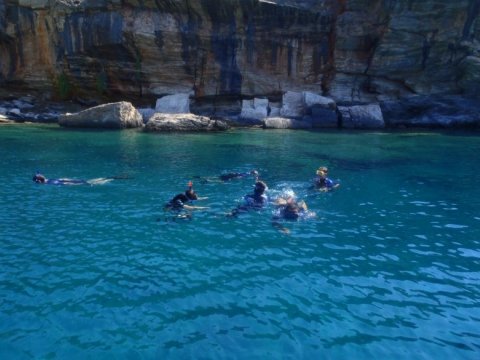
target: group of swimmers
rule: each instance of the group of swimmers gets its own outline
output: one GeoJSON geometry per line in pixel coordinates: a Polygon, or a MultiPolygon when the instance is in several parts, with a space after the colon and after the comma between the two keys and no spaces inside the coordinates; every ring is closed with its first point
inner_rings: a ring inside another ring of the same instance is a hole
{"type": "MultiPolygon", "coordinates": [[[[255,183],[253,193],[245,195],[243,203],[239,205],[234,209],[230,211],[227,215],[232,217],[252,209],[261,209],[267,204],[269,200],[266,194],[268,187],[264,181],[259,180],[259,173],[255,170],[244,173],[233,173],[223,174],[215,178],[200,178],[204,181],[227,181],[238,178],[242,178],[251,175],[255,176],[255,183]]],[[[279,196],[273,203],[278,210],[276,217],[291,220],[296,220],[304,215],[309,214],[307,205],[304,200],[298,201],[294,193],[290,192],[283,196],[279,196]]],[[[194,201],[208,198],[200,198],[193,189],[193,184],[190,180],[187,190],[183,193],[178,194],[169,201],[165,206],[165,210],[174,210],[178,211],[183,209],[187,210],[204,209],[208,208],[190,205],[194,201]]],[[[328,167],[320,167],[316,172],[316,176],[314,180],[314,188],[320,191],[329,191],[336,188],[340,185],[328,177],[328,167]]],[[[183,217],[190,217],[187,215],[179,215],[183,217]]]]}
{"type": "MultiPolygon", "coordinates": [[[[223,182],[250,176],[254,176],[255,182],[253,193],[244,196],[244,202],[228,213],[227,215],[232,217],[252,209],[262,209],[269,201],[268,197],[266,193],[268,189],[267,185],[264,181],[260,180],[258,171],[253,170],[241,173],[237,172],[225,173],[217,177],[209,178],[200,178],[201,182],[212,182],[219,181],[223,182]]],[[[304,215],[309,214],[307,205],[304,200],[298,201],[294,193],[290,192],[280,196],[272,203],[278,209],[276,217],[291,220],[295,220],[304,215]]],[[[191,218],[190,214],[181,211],[209,209],[206,207],[193,205],[193,201],[209,199],[206,197],[199,197],[193,188],[193,183],[189,181],[186,192],[175,195],[165,206],[165,210],[172,210],[177,212],[177,217],[186,218],[191,218]]],[[[63,185],[93,185],[104,184],[115,179],[124,179],[127,177],[119,177],[99,178],[87,180],[65,178],[53,179],[48,179],[38,171],[33,177],[33,181],[40,184],[63,185]]],[[[340,185],[328,177],[328,168],[323,166],[316,171],[316,176],[314,180],[314,188],[320,191],[329,191],[336,188],[340,185]]]]}

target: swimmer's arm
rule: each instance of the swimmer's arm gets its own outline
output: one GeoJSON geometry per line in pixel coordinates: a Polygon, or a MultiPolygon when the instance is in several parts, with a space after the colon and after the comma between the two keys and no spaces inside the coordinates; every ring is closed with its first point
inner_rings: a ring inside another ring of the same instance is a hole
{"type": "Polygon", "coordinates": [[[287,204],[287,200],[286,200],[283,198],[277,198],[274,203],[277,206],[283,206],[287,204]]]}
{"type": "Polygon", "coordinates": [[[205,200],[209,198],[207,197],[199,197],[195,200],[199,201],[197,200],[205,200]]]}
{"type": "Polygon", "coordinates": [[[190,205],[183,205],[183,208],[189,210],[198,210],[209,209],[209,207],[194,206],[190,205]]]}

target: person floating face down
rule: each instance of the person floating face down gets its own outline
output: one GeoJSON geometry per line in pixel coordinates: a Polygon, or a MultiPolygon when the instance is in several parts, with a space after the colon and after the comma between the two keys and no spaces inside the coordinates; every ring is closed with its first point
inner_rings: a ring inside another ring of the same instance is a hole
{"type": "Polygon", "coordinates": [[[252,194],[248,194],[244,196],[244,203],[233,210],[226,215],[231,216],[237,216],[241,212],[245,212],[251,209],[260,209],[265,206],[268,202],[268,198],[266,194],[268,188],[266,183],[262,181],[256,181],[254,186],[254,190],[252,194]]]}
{"type": "Polygon", "coordinates": [[[208,198],[205,197],[200,198],[193,189],[193,185],[191,181],[188,184],[187,190],[183,193],[178,194],[175,196],[166,204],[165,209],[170,210],[179,210],[184,209],[188,210],[201,209],[205,209],[208,207],[201,207],[187,204],[195,200],[203,200],[208,198]]]}
{"type": "Polygon", "coordinates": [[[36,172],[32,179],[35,183],[39,184],[60,185],[102,185],[116,179],[126,179],[130,177],[122,176],[106,177],[90,179],[88,180],[67,178],[47,179],[42,173],[36,172]]]}
{"type": "Polygon", "coordinates": [[[290,194],[284,194],[287,196],[281,196],[275,200],[274,204],[277,208],[276,214],[272,220],[272,225],[280,231],[285,234],[290,234],[290,230],[281,223],[280,220],[295,221],[299,220],[299,218],[308,218],[317,216],[315,213],[308,210],[307,204],[303,200],[297,201],[294,193],[290,194]]]}
{"type": "Polygon", "coordinates": [[[339,185],[340,184],[334,182],[334,181],[327,177],[328,175],[328,168],[326,167],[321,167],[316,171],[315,186],[315,187],[321,191],[329,191],[334,189],[338,187],[339,185]]]}
{"type": "Polygon", "coordinates": [[[75,179],[64,178],[54,179],[48,179],[42,174],[38,172],[33,176],[32,180],[36,183],[40,184],[61,185],[77,185],[90,184],[87,180],[75,179]]]}
{"type": "Polygon", "coordinates": [[[250,175],[254,176],[256,181],[258,178],[258,171],[254,170],[253,170],[249,172],[240,173],[238,172],[234,172],[222,174],[219,177],[220,180],[226,182],[224,181],[229,181],[234,179],[246,177],[250,175]]]}
{"type": "Polygon", "coordinates": [[[279,215],[276,219],[281,218],[288,220],[297,220],[301,216],[307,213],[308,209],[307,204],[303,201],[296,201],[295,196],[289,196],[285,198],[279,197],[281,198],[276,199],[275,204],[279,209],[279,215]]]}

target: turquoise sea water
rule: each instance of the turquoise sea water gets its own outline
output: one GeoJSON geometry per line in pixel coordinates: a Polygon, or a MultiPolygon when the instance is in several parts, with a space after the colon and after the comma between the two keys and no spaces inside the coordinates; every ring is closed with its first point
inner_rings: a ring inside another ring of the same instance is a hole
{"type": "Polygon", "coordinates": [[[219,134],[160,135],[128,131],[71,131],[49,126],[0,126],[0,168],[3,185],[0,191],[0,359],[253,359],[480,359],[480,134],[425,132],[323,132],[240,130],[219,134]],[[214,176],[226,171],[246,171],[257,168],[268,185],[270,196],[292,189],[318,216],[296,222],[282,222],[289,234],[272,225],[273,207],[232,218],[224,216],[252,190],[253,180],[245,179],[224,183],[204,183],[195,176],[214,176]],[[183,190],[190,179],[199,194],[210,198],[198,203],[211,209],[194,213],[190,220],[175,219],[163,211],[164,202],[183,190]],[[35,184],[30,180],[37,169],[49,177],[93,178],[127,174],[129,178],[95,186],[52,186],[35,184]],[[328,165],[331,178],[340,180],[341,188],[331,193],[317,193],[309,188],[317,166],[328,165]]]}

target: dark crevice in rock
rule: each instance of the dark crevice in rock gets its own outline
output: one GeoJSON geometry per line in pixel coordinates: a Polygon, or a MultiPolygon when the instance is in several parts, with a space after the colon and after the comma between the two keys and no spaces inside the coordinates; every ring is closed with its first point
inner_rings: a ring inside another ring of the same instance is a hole
{"type": "Polygon", "coordinates": [[[472,30],[472,26],[475,20],[478,16],[480,12],[480,0],[470,0],[468,9],[467,18],[463,29],[463,33],[462,40],[473,40],[472,30]]]}

